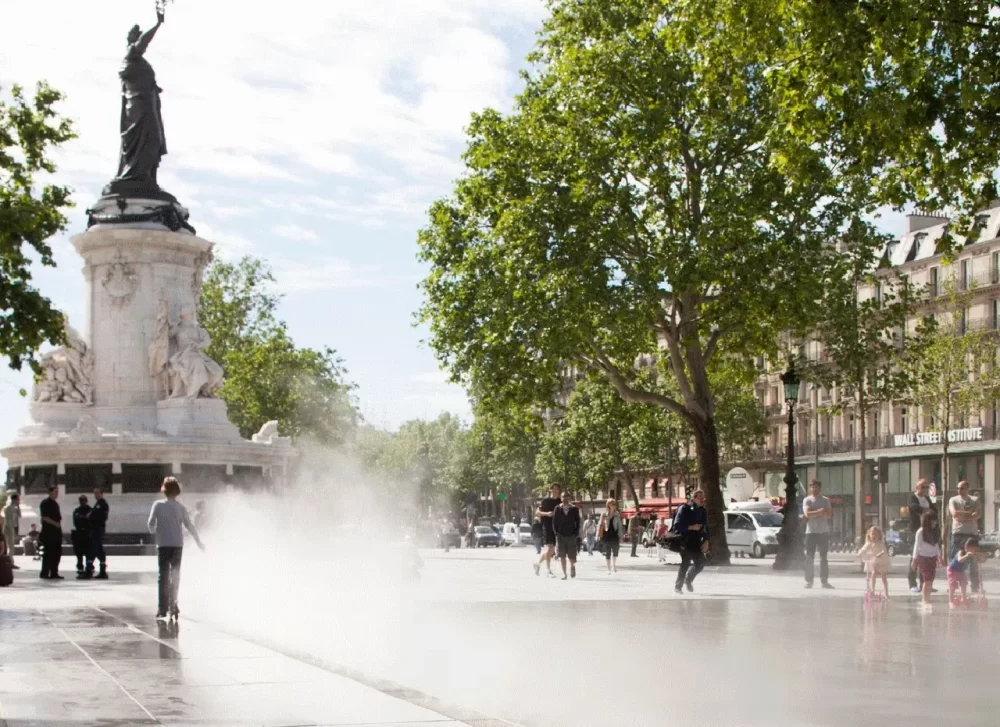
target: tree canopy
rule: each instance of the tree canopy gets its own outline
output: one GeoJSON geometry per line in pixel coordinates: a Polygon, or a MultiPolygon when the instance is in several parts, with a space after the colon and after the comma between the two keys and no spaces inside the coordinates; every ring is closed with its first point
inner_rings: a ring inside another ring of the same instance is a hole
{"type": "Polygon", "coordinates": [[[899,207],[911,202],[928,209],[957,208],[966,212],[997,197],[993,176],[1000,160],[1000,104],[997,51],[1000,23],[995,2],[979,0],[767,0],[694,0],[669,4],[669,12],[688,29],[687,41],[708,66],[758,59],[768,67],[762,79],[775,100],[777,115],[772,134],[784,171],[798,174],[800,154],[819,147],[828,151],[828,162],[857,200],[899,207]]]}
{"type": "Polygon", "coordinates": [[[212,341],[206,353],[224,367],[225,381],[218,394],[227,404],[230,419],[247,439],[268,421],[277,420],[282,434],[327,445],[343,443],[356,424],[358,417],[352,398],[353,385],[347,382],[344,364],[332,348],[314,349],[297,347],[288,332],[285,323],[277,319],[276,310],[280,297],[269,287],[275,280],[266,262],[246,257],[237,263],[215,262],[206,273],[199,308],[199,322],[206,328],[212,341]]]}
{"type": "Polygon", "coordinates": [[[566,363],[604,375],[626,402],[661,406],[681,418],[692,431],[698,454],[698,471],[708,499],[714,550],[722,561],[727,557],[720,482],[717,399],[711,378],[727,356],[750,356],[773,351],[779,334],[792,320],[804,324],[817,312],[812,290],[832,238],[852,212],[822,149],[806,150],[797,162],[802,173],[790,175],[778,168],[772,138],[781,113],[767,83],[768,60],[750,55],[713,66],[688,42],[689,26],[673,20],[663,3],[654,0],[551,2],[552,15],[543,28],[526,85],[509,117],[490,110],[473,116],[465,159],[467,170],[450,197],[435,203],[419,239],[422,259],[430,264],[422,316],[431,326],[435,351],[459,381],[473,382],[495,399],[550,401],[566,363]],[[637,375],[637,359],[655,354],[676,384],[673,395],[646,388],[637,375]]]}
{"type": "Polygon", "coordinates": [[[32,284],[31,264],[36,261],[47,266],[55,266],[48,239],[64,229],[67,221],[63,211],[70,206],[70,190],[63,186],[39,183],[37,177],[53,173],[56,168],[50,157],[53,148],[75,137],[70,122],[56,113],[55,106],[64,97],[45,83],[39,83],[33,98],[28,98],[20,86],[12,86],[9,100],[0,97],[0,354],[8,357],[11,368],[20,369],[24,361],[37,366],[34,354],[43,343],[63,343],[64,316],[32,284]]]}

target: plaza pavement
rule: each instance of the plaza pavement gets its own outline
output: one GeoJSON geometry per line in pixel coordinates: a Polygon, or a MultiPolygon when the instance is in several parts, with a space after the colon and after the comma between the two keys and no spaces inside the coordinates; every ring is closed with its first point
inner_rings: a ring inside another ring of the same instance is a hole
{"type": "MultiPolygon", "coordinates": [[[[770,561],[737,560],[732,568],[706,570],[696,582],[696,593],[676,596],[671,589],[676,567],[659,565],[654,558],[621,558],[619,574],[607,575],[601,557],[581,555],[578,579],[566,582],[533,575],[531,549],[425,551],[421,579],[395,596],[372,589],[368,583],[274,581],[271,586],[287,597],[226,606],[227,593],[210,593],[195,561],[182,588],[180,632],[173,633],[153,623],[155,565],[152,558],[119,558],[111,564],[112,581],[41,583],[27,558],[13,587],[0,591],[0,725],[179,724],[203,725],[442,724],[553,726],[590,724],[835,725],[997,724],[992,688],[1000,671],[996,610],[949,612],[941,589],[933,614],[922,613],[905,589],[905,558],[893,559],[893,601],[884,608],[866,609],[862,604],[863,579],[849,555],[834,556],[831,580],[837,589],[804,591],[801,574],[773,574],[770,561]]],[[[991,562],[986,570],[987,591],[997,570],[991,562]]]]}

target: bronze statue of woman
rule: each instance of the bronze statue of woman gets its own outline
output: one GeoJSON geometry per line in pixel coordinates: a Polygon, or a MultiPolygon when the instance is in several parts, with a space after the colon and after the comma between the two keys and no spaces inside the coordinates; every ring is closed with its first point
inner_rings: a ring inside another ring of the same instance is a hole
{"type": "Polygon", "coordinates": [[[120,158],[117,176],[106,191],[128,194],[160,192],[157,182],[157,170],[161,159],[167,152],[160,102],[161,89],[157,85],[153,68],[143,55],[164,19],[163,11],[158,7],[156,25],[143,33],[137,24],[128,32],[128,48],[119,73],[122,83],[121,136],[120,158]]]}

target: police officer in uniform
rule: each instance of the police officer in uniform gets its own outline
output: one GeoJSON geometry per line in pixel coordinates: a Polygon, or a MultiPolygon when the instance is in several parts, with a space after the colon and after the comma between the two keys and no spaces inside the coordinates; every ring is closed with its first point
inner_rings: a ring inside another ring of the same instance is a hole
{"type": "Polygon", "coordinates": [[[79,498],[79,506],[73,512],[73,530],[71,534],[71,539],[76,560],[77,579],[83,579],[87,576],[84,570],[84,558],[89,556],[91,524],[90,517],[92,509],[89,505],[87,496],[82,494],[79,498]]]}
{"type": "Polygon", "coordinates": [[[109,512],[109,506],[104,496],[103,488],[98,488],[94,490],[95,502],[90,517],[90,546],[87,563],[87,573],[97,579],[108,579],[105,551],[103,547],[103,543],[109,512]],[[94,560],[100,561],[100,572],[94,577],[94,560]]]}
{"type": "Polygon", "coordinates": [[[50,485],[49,490],[49,496],[42,500],[39,506],[42,525],[39,541],[43,549],[40,579],[63,580],[62,576],[58,573],[59,564],[61,559],[62,546],[61,512],[57,501],[59,493],[58,485],[50,485]]]}

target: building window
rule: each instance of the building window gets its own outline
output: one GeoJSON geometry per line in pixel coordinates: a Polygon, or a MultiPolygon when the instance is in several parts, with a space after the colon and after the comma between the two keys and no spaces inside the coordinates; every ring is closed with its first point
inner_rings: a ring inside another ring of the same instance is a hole
{"type": "Polygon", "coordinates": [[[964,309],[960,312],[959,327],[959,333],[964,335],[967,331],[968,317],[968,309],[964,309]]]}
{"type": "Polygon", "coordinates": [[[991,279],[993,284],[1000,282],[1000,252],[993,252],[991,259],[991,279]]]}
{"type": "Polygon", "coordinates": [[[994,331],[1000,328],[1000,312],[1000,300],[994,299],[991,304],[991,327],[994,331]]]}
{"type": "Polygon", "coordinates": [[[908,434],[907,412],[907,408],[902,408],[900,411],[900,434],[908,434]]]}
{"type": "Polygon", "coordinates": [[[973,228],[973,235],[970,236],[970,244],[976,242],[982,237],[982,233],[986,230],[989,222],[990,215],[988,214],[980,214],[975,216],[973,228]]]}
{"type": "Polygon", "coordinates": [[[969,285],[970,279],[971,262],[968,258],[961,261],[960,268],[960,290],[967,290],[969,285]]]}
{"type": "Polygon", "coordinates": [[[939,268],[935,267],[930,269],[930,295],[935,298],[939,293],[939,268]]]}
{"type": "Polygon", "coordinates": [[[883,292],[882,283],[883,282],[879,281],[876,286],[875,293],[875,297],[878,304],[881,304],[883,299],[883,292]]]}
{"type": "Polygon", "coordinates": [[[852,415],[850,415],[848,421],[848,437],[852,442],[855,437],[855,417],[852,415]]]}

